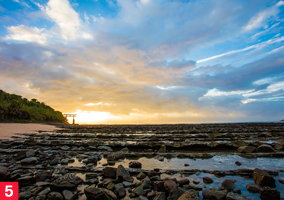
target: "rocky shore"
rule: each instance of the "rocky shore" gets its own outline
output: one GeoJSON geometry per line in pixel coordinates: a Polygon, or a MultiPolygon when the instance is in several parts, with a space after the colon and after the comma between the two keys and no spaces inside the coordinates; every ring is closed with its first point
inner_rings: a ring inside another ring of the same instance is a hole
{"type": "Polygon", "coordinates": [[[19,199],[65,200],[86,199],[94,200],[115,199],[139,199],[170,200],[201,199],[234,200],[251,199],[276,200],[281,199],[284,188],[283,145],[284,123],[241,123],[239,124],[206,124],[184,125],[91,125],[87,126],[71,125],[61,125],[60,129],[53,132],[49,131],[40,134],[32,133],[24,133],[9,139],[0,139],[0,181],[15,181],[19,183],[19,199]],[[170,163],[174,166],[169,168],[170,163]]]}

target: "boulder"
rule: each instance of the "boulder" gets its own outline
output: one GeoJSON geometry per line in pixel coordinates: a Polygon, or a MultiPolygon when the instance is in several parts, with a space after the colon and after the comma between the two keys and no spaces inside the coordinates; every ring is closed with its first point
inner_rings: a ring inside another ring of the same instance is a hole
{"type": "Polygon", "coordinates": [[[77,188],[77,186],[83,182],[83,181],[84,180],[79,177],[75,175],[77,174],[69,173],[71,174],[67,174],[62,177],[58,179],[57,179],[50,184],[50,188],[52,191],[56,191],[61,192],[64,190],[72,190],[77,188]]]}
{"type": "Polygon", "coordinates": [[[229,191],[232,191],[235,187],[234,183],[235,181],[229,179],[225,179],[222,183],[222,185],[224,188],[225,189],[229,191]]]}
{"type": "Polygon", "coordinates": [[[117,195],[116,197],[115,193],[110,190],[106,189],[103,189],[103,190],[106,194],[107,196],[114,200],[117,200],[117,195]]]}
{"type": "Polygon", "coordinates": [[[255,151],[256,147],[252,146],[242,146],[240,147],[236,150],[240,153],[251,153],[255,151]]]}
{"type": "Polygon", "coordinates": [[[247,183],[246,188],[249,192],[255,193],[259,193],[261,189],[261,186],[260,186],[256,184],[248,184],[247,183]]]}
{"type": "Polygon", "coordinates": [[[192,189],[189,190],[189,191],[181,195],[178,199],[179,200],[200,200],[199,196],[199,192],[196,191],[192,189]]]}
{"type": "Polygon", "coordinates": [[[185,193],[182,189],[178,188],[173,189],[171,190],[167,199],[168,200],[177,200],[181,195],[185,193]]]}
{"type": "Polygon", "coordinates": [[[85,188],[84,191],[85,194],[88,200],[107,200],[109,199],[107,195],[104,191],[104,190],[100,188],[96,188],[96,185],[92,185],[90,186],[85,188]]]}
{"type": "Polygon", "coordinates": [[[148,178],[150,177],[145,177],[141,182],[141,187],[144,189],[149,189],[151,185],[152,181],[148,178]]]}
{"type": "Polygon", "coordinates": [[[124,187],[120,187],[114,190],[115,195],[116,193],[117,198],[121,199],[122,198],[126,196],[126,191],[124,187]]]}
{"type": "Polygon", "coordinates": [[[135,161],[131,161],[129,164],[129,168],[141,168],[142,166],[141,162],[135,161]]]}
{"type": "Polygon", "coordinates": [[[130,175],[128,171],[121,165],[120,164],[117,168],[116,173],[116,178],[120,179],[118,180],[123,180],[123,177],[130,177],[130,175]]]}
{"type": "Polygon", "coordinates": [[[47,195],[47,199],[50,200],[63,200],[63,195],[62,197],[61,193],[57,192],[51,192],[47,195]]]}
{"type": "Polygon", "coordinates": [[[188,178],[183,178],[177,181],[179,184],[179,185],[183,185],[191,183],[190,182],[188,178]]]}
{"type": "Polygon", "coordinates": [[[22,160],[21,161],[22,166],[23,165],[27,165],[34,164],[38,162],[38,159],[35,157],[28,157],[30,158],[26,158],[22,160]]]}
{"type": "Polygon", "coordinates": [[[165,191],[172,192],[170,191],[177,188],[177,185],[174,181],[170,180],[166,180],[164,183],[164,188],[167,190],[165,191]]]}
{"type": "Polygon", "coordinates": [[[8,168],[6,167],[1,167],[0,165],[0,182],[2,182],[9,181],[11,176],[11,175],[8,168]]]}
{"type": "Polygon", "coordinates": [[[102,171],[102,175],[106,178],[116,178],[116,174],[117,168],[107,167],[105,167],[102,171]]]}
{"type": "Polygon", "coordinates": [[[228,193],[226,197],[226,200],[246,200],[248,199],[244,197],[240,194],[236,193],[228,193]]]}
{"type": "Polygon", "coordinates": [[[266,172],[260,169],[256,168],[255,169],[253,172],[253,178],[256,184],[260,185],[261,187],[268,186],[272,187],[276,187],[275,183],[275,179],[266,172]]]}
{"type": "Polygon", "coordinates": [[[203,177],[203,181],[205,184],[209,184],[213,183],[213,179],[209,177],[203,177]]]}
{"type": "Polygon", "coordinates": [[[256,150],[257,152],[261,152],[265,153],[270,152],[275,152],[275,149],[272,149],[274,148],[267,144],[263,144],[259,146],[258,146],[256,150]]]}
{"type": "Polygon", "coordinates": [[[261,199],[262,200],[280,200],[280,192],[277,190],[273,188],[267,187],[268,186],[264,187],[263,187],[260,192],[260,195],[259,195],[261,199]]]}
{"type": "Polygon", "coordinates": [[[227,193],[225,192],[212,189],[208,189],[210,190],[204,190],[202,193],[204,199],[210,199],[221,200],[225,200],[226,198],[227,193]]]}

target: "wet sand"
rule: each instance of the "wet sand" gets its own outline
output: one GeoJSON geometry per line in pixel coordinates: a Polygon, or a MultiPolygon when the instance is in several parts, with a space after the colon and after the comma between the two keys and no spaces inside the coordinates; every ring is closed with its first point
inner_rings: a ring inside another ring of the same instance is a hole
{"type": "Polygon", "coordinates": [[[0,123],[0,139],[10,139],[12,135],[13,136],[14,136],[19,133],[39,133],[40,135],[39,131],[47,132],[51,132],[61,129],[53,125],[42,124],[36,123],[27,123],[23,124],[19,123],[0,123]]]}

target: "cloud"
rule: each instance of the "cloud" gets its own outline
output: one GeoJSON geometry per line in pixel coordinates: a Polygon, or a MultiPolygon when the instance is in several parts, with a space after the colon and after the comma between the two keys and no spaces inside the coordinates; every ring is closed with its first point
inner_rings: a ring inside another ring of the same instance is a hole
{"type": "Polygon", "coordinates": [[[20,26],[12,26],[7,28],[9,33],[4,39],[7,40],[14,40],[31,42],[35,42],[41,44],[46,44],[47,42],[47,38],[51,37],[49,36],[51,35],[47,34],[45,29],[39,29],[36,27],[30,28],[23,25],[18,25],[20,26]]]}
{"type": "Polygon", "coordinates": [[[249,22],[244,28],[245,31],[250,31],[254,29],[262,27],[266,24],[268,19],[271,17],[275,17],[280,11],[279,7],[283,6],[284,5],[284,1],[281,0],[276,4],[274,6],[270,7],[251,18],[249,22]]]}

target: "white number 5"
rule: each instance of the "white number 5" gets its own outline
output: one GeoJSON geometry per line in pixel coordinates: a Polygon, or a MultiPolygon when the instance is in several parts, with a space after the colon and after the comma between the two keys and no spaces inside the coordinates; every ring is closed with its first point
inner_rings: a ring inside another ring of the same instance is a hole
{"type": "Polygon", "coordinates": [[[5,192],[5,196],[8,197],[12,197],[13,195],[13,190],[8,188],[12,188],[12,185],[6,185],[5,192]],[[10,192],[10,194],[7,193],[10,192]]]}

